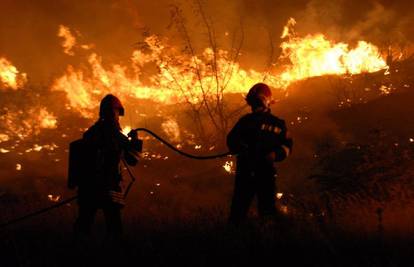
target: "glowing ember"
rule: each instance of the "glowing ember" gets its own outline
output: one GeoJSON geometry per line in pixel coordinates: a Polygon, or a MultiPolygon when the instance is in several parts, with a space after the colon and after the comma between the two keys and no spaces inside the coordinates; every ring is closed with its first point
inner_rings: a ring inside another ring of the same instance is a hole
{"type": "Polygon", "coordinates": [[[280,211],[285,214],[288,214],[288,207],[285,205],[281,205],[279,208],[280,211]]]}
{"type": "Polygon", "coordinates": [[[7,134],[6,134],[0,134],[0,142],[5,142],[11,139],[10,138],[7,134]]]}
{"type": "Polygon", "coordinates": [[[233,171],[233,165],[234,165],[233,161],[226,161],[224,165],[223,164],[223,168],[225,169],[225,171],[231,174],[233,171]]]}
{"type": "Polygon", "coordinates": [[[277,193],[276,196],[277,199],[281,199],[283,197],[283,193],[277,193]]]}
{"type": "Polygon", "coordinates": [[[390,86],[382,85],[379,89],[382,94],[387,95],[391,93],[393,88],[390,86]]]}
{"type": "Polygon", "coordinates": [[[25,84],[27,80],[26,75],[25,73],[19,73],[19,72],[16,67],[11,64],[11,62],[4,58],[0,58],[0,86],[1,84],[6,88],[10,88],[16,90],[25,84]]]}
{"type": "Polygon", "coordinates": [[[7,153],[9,153],[11,151],[3,148],[0,148],[0,153],[4,153],[2,154],[7,153]]]}
{"type": "Polygon", "coordinates": [[[409,142],[412,143],[414,142],[414,138],[409,138],[409,142]]]}
{"type": "Polygon", "coordinates": [[[20,164],[16,164],[16,170],[19,171],[22,169],[22,165],[20,164]]]}
{"type": "Polygon", "coordinates": [[[61,198],[61,196],[59,195],[54,195],[50,194],[49,193],[48,198],[51,202],[58,202],[61,198]]]}

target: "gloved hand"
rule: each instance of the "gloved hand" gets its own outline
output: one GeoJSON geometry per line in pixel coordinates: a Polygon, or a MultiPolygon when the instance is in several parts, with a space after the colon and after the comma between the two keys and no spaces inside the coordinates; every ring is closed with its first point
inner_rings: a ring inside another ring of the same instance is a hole
{"type": "Polygon", "coordinates": [[[133,129],[126,135],[132,139],[138,139],[138,134],[136,130],[134,129],[133,129]]]}
{"type": "Polygon", "coordinates": [[[132,147],[135,151],[140,152],[142,152],[143,141],[139,139],[138,138],[137,130],[133,129],[127,134],[127,136],[132,139],[131,140],[132,147]]]}

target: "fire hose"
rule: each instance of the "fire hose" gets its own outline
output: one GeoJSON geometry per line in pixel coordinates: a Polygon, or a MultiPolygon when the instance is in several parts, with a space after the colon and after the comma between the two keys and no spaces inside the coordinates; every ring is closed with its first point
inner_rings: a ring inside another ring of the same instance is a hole
{"type": "MultiPolygon", "coordinates": [[[[165,145],[172,150],[181,155],[185,157],[197,160],[206,160],[220,158],[232,155],[230,152],[223,153],[214,155],[202,156],[195,155],[187,153],[181,150],[180,150],[170,143],[150,130],[145,128],[137,128],[132,131],[141,132],[145,132],[149,134],[165,145]]],[[[17,218],[15,218],[0,224],[0,229],[5,227],[19,222],[42,214],[72,202],[78,198],[78,196],[72,196],[55,204],[50,206],[33,212],[17,218]]],[[[126,198],[132,186],[136,179],[133,174],[124,160],[122,161],[126,168],[131,178],[131,181],[127,187],[124,194],[124,198],[126,198]]]]}

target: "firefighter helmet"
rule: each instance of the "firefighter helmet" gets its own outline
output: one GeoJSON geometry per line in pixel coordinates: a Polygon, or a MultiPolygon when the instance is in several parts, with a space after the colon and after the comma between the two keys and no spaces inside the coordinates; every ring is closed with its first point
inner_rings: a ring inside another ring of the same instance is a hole
{"type": "Polygon", "coordinates": [[[257,83],[250,89],[245,99],[250,106],[255,107],[263,106],[266,107],[270,104],[271,96],[272,98],[272,93],[268,85],[267,85],[263,83],[257,83]]]}
{"type": "Polygon", "coordinates": [[[118,98],[111,94],[107,94],[101,101],[100,106],[99,116],[102,118],[107,116],[110,114],[112,114],[112,110],[116,110],[115,109],[119,110],[119,114],[120,116],[124,116],[124,108],[121,102],[118,98]]]}

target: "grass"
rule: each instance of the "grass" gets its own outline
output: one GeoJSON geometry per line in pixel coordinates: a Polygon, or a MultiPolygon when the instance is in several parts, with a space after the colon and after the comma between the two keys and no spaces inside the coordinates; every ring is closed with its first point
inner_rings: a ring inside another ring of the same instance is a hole
{"type": "Polygon", "coordinates": [[[111,244],[105,241],[105,230],[102,214],[98,215],[93,237],[75,246],[72,231],[72,224],[77,212],[73,206],[68,206],[0,231],[0,244],[1,266],[175,266],[270,266],[274,265],[303,266],[404,266],[410,258],[414,244],[409,237],[395,238],[388,236],[379,236],[376,230],[350,233],[342,224],[323,223],[314,216],[281,217],[273,223],[263,223],[252,214],[251,220],[238,227],[230,226],[226,223],[227,211],[219,207],[212,209],[198,209],[190,217],[174,216],[147,216],[144,211],[124,210],[125,234],[121,242],[111,244]]]}

